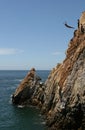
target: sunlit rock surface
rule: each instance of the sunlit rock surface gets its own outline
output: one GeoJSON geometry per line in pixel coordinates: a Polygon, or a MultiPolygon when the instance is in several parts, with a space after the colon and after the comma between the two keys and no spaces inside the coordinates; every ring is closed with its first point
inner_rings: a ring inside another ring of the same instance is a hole
{"type": "Polygon", "coordinates": [[[70,40],[67,51],[66,52],[66,57],[64,61],[60,64],[59,64],[54,68],[53,69],[48,77],[48,78],[44,84],[40,84],[40,77],[37,82],[35,74],[35,69],[32,69],[29,73],[21,83],[14,94],[12,100],[14,104],[22,104],[26,105],[31,103],[32,104],[40,107],[43,114],[45,114],[46,118],[46,123],[48,127],[49,130],[85,130],[85,12],[83,12],[79,20],[78,21],[78,28],[74,31],[73,38],[70,40]]]}

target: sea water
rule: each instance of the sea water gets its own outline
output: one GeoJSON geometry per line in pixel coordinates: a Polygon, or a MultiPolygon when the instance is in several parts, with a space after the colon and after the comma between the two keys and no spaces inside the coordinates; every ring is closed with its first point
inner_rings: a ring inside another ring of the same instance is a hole
{"type": "MultiPolygon", "coordinates": [[[[5,71],[0,71],[0,130],[46,130],[45,123],[43,117],[40,113],[40,110],[32,106],[30,106],[27,108],[23,108],[22,106],[18,106],[18,107],[13,105],[11,101],[11,96],[15,91],[17,87],[28,72],[29,71],[7,71],[3,70],[5,71]]],[[[37,71],[38,75],[41,77],[43,82],[45,81],[50,71],[45,71],[41,70],[43,71],[37,71]]]]}

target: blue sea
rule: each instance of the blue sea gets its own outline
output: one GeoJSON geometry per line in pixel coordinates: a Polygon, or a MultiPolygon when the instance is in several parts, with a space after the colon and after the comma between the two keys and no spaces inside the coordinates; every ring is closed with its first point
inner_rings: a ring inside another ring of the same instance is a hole
{"type": "MultiPolygon", "coordinates": [[[[18,107],[13,105],[11,101],[11,96],[15,91],[17,87],[28,72],[29,71],[12,71],[12,70],[10,71],[6,70],[8,71],[3,70],[5,71],[0,71],[0,130],[46,130],[45,126],[45,122],[43,116],[41,114],[39,109],[34,107],[30,106],[27,108],[18,107]]],[[[37,71],[37,74],[41,77],[43,82],[47,79],[48,76],[50,71],[46,70],[45,71],[41,70],[42,71],[37,71]]]]}

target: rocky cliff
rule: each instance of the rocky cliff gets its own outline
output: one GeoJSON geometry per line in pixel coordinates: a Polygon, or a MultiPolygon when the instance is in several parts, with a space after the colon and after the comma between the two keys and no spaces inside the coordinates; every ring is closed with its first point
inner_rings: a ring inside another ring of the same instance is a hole
{"type": "Polygon", "coordinates": [[[39,76],[36,75],[36,73],[35,69],[32,69],[21,83],[13,95],[12,100],[14,104],[30,105],[28,104],[36,105],[40,107],[43,114],[44,113],[46,116],[46,123],[49,129],[50,130],[84,130],[85,128],[85,21],[85,12],[83,12],[78,22],[78,26],[77,30],[74,31],[74,35],[72,39],[70,40],[68,48],[66,52],[66,57],[63,63],[59,64],[53,69],[48,77],[48,78],[44,84],[40,82],[40,80],[39,76]]]}

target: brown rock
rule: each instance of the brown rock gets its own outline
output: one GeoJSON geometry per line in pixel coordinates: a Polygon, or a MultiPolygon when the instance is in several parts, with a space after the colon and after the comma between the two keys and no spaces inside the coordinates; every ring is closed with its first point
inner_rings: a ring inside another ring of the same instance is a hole
{"type": "Polygon", "coordinates": [[[48,78],[45,83],[45,84],[42,85],[38,82],[37,82],[39,78],[36,78],[35,69],[32,69],[21,83],[14,94],[12,100],[14,104],[21,104],[25,102],[27,105],[31,100],[31,103],[38,106],[42,108],[42,112],[46,115],[47,125],[49,130],[85,130],[85,12],[83,12],[81,17],[80,18],[79,22],[78,29],[74,31],[74,35],[72,39],[70,40],[68,48],[66,52],[66,57],[64,61],[60,64],[56,65],[58,66],[54,68],[53,69],[48,77],[48,78]],[[82,23],[82,27],[81,25],[82,23]]]}
{"type": "MultiPolygon", "coordinates": [[[[79,129],[84,130],[85,128],[85,33],[80,31],[81,25],[79,29],[75,31],[75,34],[71,41],[70,40],[69,46],[66,53],[66,57],[65,60],[50,73],[49,77],[45,83],[46,87],[45,91],[46,95],[45,101],[42,108],[45,113],[46,110],[47,116],[47,123],[50,128],[48,129],[52,129],[57,130],[55,129],[62,130],[77,130],[79,129]],[[54,95],[53,97],[52,99],[52,95],[54,95]],[[48,113],[52,112],[51,113],[51,114],[48,113]]],[[[83,26],[85,22],[85,12],[84,12],[81,17],[80,22],[83,26]]]]}
{"type": "Polygon", "coordinates": [[[35,74],[37,73],[36,72],[34,68],[32,68],[25,78],[24,78],[16,90],[12,97],[12,102],[17,105],[18,105],[22,104],[20,105],[25,104],[26,106],[28,102],[29,103],[31,99],[31,97],[32,97],[35,90],[37,88],[38,82],[41,78],[35,74]]]}

